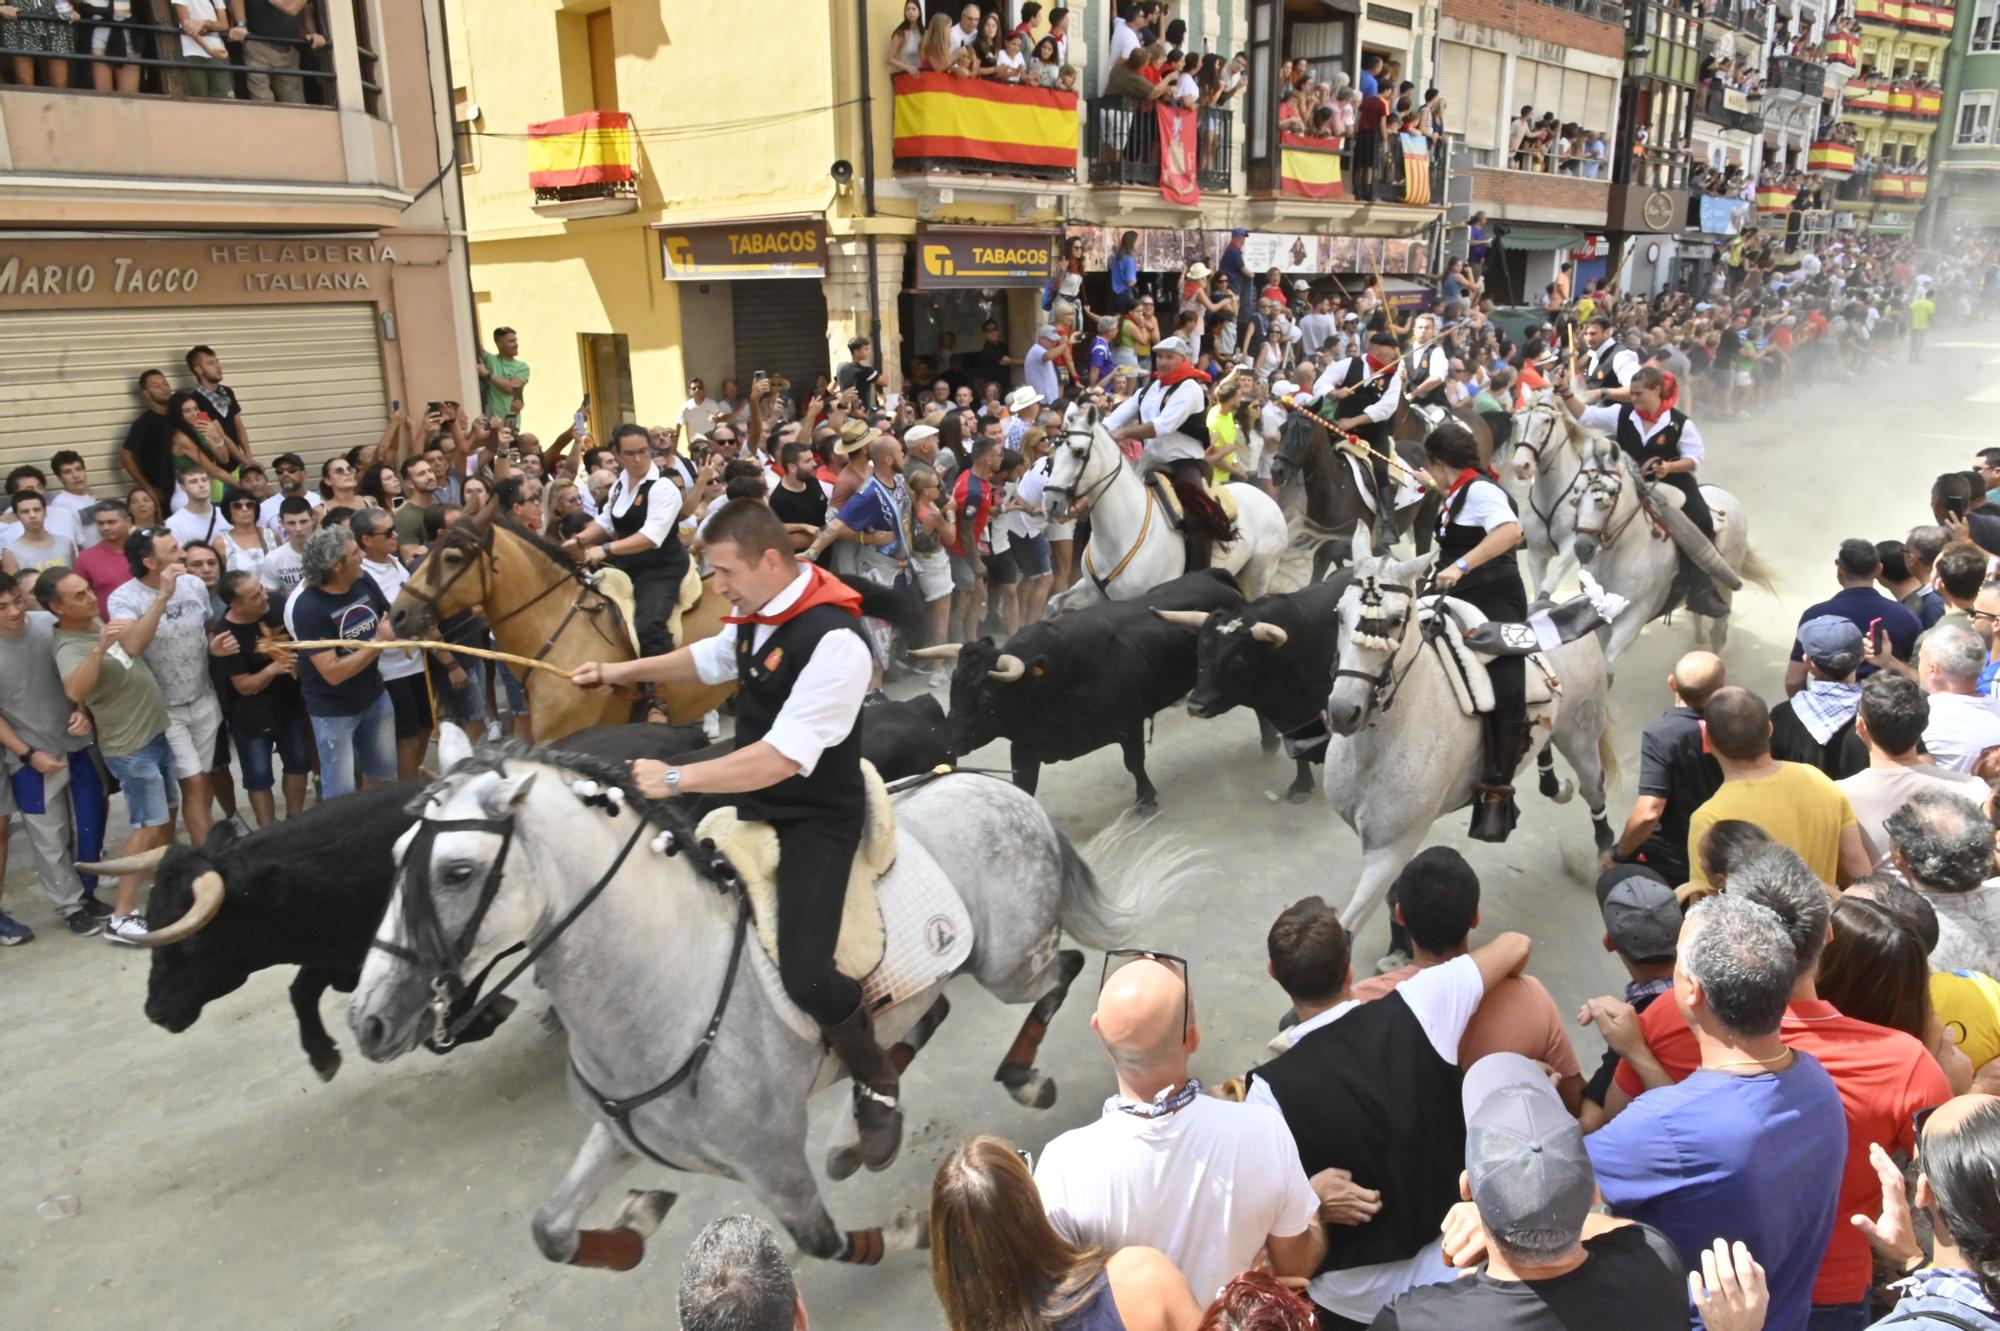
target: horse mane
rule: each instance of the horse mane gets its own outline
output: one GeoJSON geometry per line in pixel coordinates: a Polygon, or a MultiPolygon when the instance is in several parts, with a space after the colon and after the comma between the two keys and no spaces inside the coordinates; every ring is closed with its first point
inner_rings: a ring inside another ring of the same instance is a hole
{"type": "MultiPolygon", "coordinates": [[[[503,513],[496,513],[491,520],[492,525],[517,537],[568,573],[575,582],[583,583],[583,569],[558,545],[539,533],[514,521],[503,513]]],[[[454,526],[469,526],[472,520],[462,516],[454,526]]]]}

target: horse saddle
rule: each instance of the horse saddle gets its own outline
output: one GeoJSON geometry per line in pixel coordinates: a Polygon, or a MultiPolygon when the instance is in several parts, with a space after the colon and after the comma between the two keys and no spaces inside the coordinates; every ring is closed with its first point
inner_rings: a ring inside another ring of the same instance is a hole
{"type": "MultiPolygon", "coordinates": [[[[586,581],[609,600],[618,610],[628,641],[636,655],[637,627],[634,592],[629,576],[623,571],[609,565],[600,565],[584,575],[586,581]]],[[[681,629],[683,614],[701,600],[704,586],[699,570],[691,564],[677,595],[675,607],[667,621],[671,642],[682,644],[681,629]]]]}
{"type": "MultiPolygon", "coordinates": [[[[873,1013],[893,1007],[951,977],[970,954],[974,936],[968,911],[938,864],[913,837],[898,837],[893,801],[874,766],[862,762],[866,794],[865,827],[850,871],[835,959],[837,970],[862,984],[864,1006],[873,1013]]],[[[785,995],[776,967],[779,914],[776,881],[780,850],[776,831],[769,824],[739,819],[733,806],[713,808],[699,823],[698,836],[710,840],[734,865],[747,893],[759,946],[752,963],[776,1009],[802,1038],[818,1041],[820,1028],[785,995]]]]}
{"type": "MultiPolygon", "coordinates": [[[[1164,471],[1154,471],[1149,477],[1154,493],[1177,528],[1184,523],[1185,515],[1182,502],[1174,487],[1172,475],[1164,471]]],[[[1239,514],[1238,500],[1226,484],[1218,486],[1210,476],[1204,479],[1205,492],[1217,504],[1232,526],[1237,522],[1239,514]]]]}
{"type": "MultiPolygon", "coordinates": [[[[1432,596],[1421,601],[1420,621],[1431,631],[1426,635],[1439,659],[1463,714],[1472,717],[1492,712],[1495,698],[1486,666],[1496,653],[1482,653],[1467,640],[1490,625],[1485,613],[1473,605],[1448,596],[1432,596]]],[[[1525,673],[1525,691],[1529,722],[1540,723],[1546,714],[1551,725],[1560,700],[1560,680],[1541,649],[1525,653],[1529,666],[1525,673]]]]}
{"type": "MultiPolygon", "coordinates": [[[[1371,458],[1343,441],[1337,446],[1352,474],[1356,490],[1370,513],[1379,515],[1379,506],[1376,494],[1371,458]]],[[[1406,467],[1391,471],[1397,486],[1393,504],[1395,510],[1400,511],[1418,504],[1424,498],[1424,491],[1406,467]]]]}

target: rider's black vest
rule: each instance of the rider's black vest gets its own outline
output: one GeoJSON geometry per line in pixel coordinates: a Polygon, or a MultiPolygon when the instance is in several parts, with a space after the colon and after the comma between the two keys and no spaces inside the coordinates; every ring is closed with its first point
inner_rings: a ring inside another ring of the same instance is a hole
{"type": "Polygon", "coordinates": [[[1583,377],[1587,387],[1595,389],[1618,389],[1622,386],[1615,369],[1615,360],[1621,349],[1618,343],[1608,340],[1599,347],[1594,367],[1583,377]]]}
{"type": "MultiPolygon", "coordinates": [[[[1492,485],[1506,500],[1510,509],[1518,512],[1511,497],[1500,487],[1480,478],[1462,487],[1440,515],[1438,534],[1438,567],[1444,567],[1467,555],[1485,539],[1488,533],[1483,527],[1459,521],[1475,485],[1492,485]]],[[[1494,583],[1507,582],[1520,586],[1520,576],[1515,551],[1509,551],[1474,567],[1459,580],[1451,594],[1460,595],[1494,583]]]]}
{"type": "MultiPolygon", "coordinates": [[[[735,747],[740,750],[766,736],[819,643],[829,635],[849,631],[863,637],[860,619],[839,605],[819,605],[806,610],[776,627],[762,646],[753,648],[758,625],[746,623],[735,626],[735,653],[738,681],[735,747]]],[[[860,717],[843,740],[824,750],[810,775],[798,774],[764,790],[742,794],[733,798],[742,818],[778,822],[803,818],[840,817],[859,819],[865,814],[865,791],[861,772],[860,717]]]]}
{"type": "Polygon", "coordinates": [[[1349,367],[1340,386],[1355,390],[1335,408],[1336,415],[1356,415],[1380,401],[1393,377],[1387,373],[1377,376],[1363,387],[1362,382],[1370,373],[1366,355],[1358,354],[1349,359],[1349,367]]]}
{"type": "MultiPolygon", "coordinates": [[[[685,568],[686,556],[679,537],[678,528],[674,526],[660,545],[651,550],[611,556],[609,563],[628,574],[641,574],[670,568],[678,564],[685,568]]],[[[623,515],[610,515],[608,504],[604,514],[609,517],[614,539],[620,539],[638,533],[644,524],[648,494],[655,484],[672,484],[662,479],[653,479],[640,483],[623,515]]]]}
{"type": "Polygon", "coordinates": [[[1643,463],[1651,459],[1678,460],[1681,456],[1679,443],[1688,418],[1677,409],[1669,408],[1667,424],[1648,440],[1642,440],[1635,408],[1628,404],[1620,408],[1615,437],[1622,450],[1636,461],[1643,463]]]}
{"type": "MultiPolygon", "coordinates": [[[[1188,415],[1177,431],[1195,441],[1205,452],[1210,446],[1210,437],[1206,421],[1207,395],[1201,388],[1200,380],[1183,380],[1182,383],[1193,382],[1202,394],[1202,405],[1188,415]]],[[[1156,380],[1145,389],[1146,394],[1158,393],[1153,400],[1154,411],[1158,411],[1181,385],[1164,386],[1156,380]]],[[[1142,417],[1145,398],[1143,394],[1141,399],[1142,417]]]]}
{"type": "MultiPolygon", "coordinates": [[[[1430,376],[1430,362],[1439,349],[1435,346],[1427,346],[1405,357],[1403,363],[1407,393],[1426,381],[1430,376]]],[[[1411,397],[1414,402],[1425,406],[1448,407],[1448,401],[1442,381],[1437,387],[1425,393],[1411,397]]]]}

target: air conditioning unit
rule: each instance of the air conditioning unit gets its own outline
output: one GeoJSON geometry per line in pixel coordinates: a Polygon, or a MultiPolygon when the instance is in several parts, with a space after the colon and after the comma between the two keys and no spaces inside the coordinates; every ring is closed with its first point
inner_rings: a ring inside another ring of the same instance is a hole
{"type": "Polygon", "coordinates": [[[1833,225],[1836,230],[1852,230],[1856,227],[1855,213],[1851,211],[1836,211],[1833,215],[1833,225]]]}
{"type": "Polygon", "coordinates": [[[1458,171],[1453,173],[1447,178],[1445,200],[1448,206],[1469,208],[1472,202],[1473,178],[1469,172],[1458,171]]]}

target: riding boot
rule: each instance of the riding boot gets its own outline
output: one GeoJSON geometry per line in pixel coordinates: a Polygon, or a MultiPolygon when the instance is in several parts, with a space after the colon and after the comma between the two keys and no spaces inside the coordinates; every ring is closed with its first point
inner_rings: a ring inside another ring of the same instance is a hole
{"type": "Polygon", "coordinates": [[[1710,575],[1683,552],[1679,554],[1678,574],[1684,593],[1684,602],[1690,613],[1713,619],[1727,617],[1731,611],[1730,603],[1719,594],[1710,575]]]}
{"type": "Polygon", "coordinates": [[[1513,776],[1529,745],[1530,731],[1524,723],[1489,714],[1482,716],[1485,756],[1482,779],[1474,784],[1475,799],[1469,834],[1474,839],[1492,842],[1505,842],[1518,820],[1518,809],[1514,797],[1513,776]]]}
{"type": "Polygon", "coordinates": [[[1189,520],[1182,531],[1185,554],[1186,572],[1191,573],[1207,569],[1211,564],[1213,539],[1198,521],[1189,520]]]}
{"type": "Polygon", "coordinates": [[[902,1115],[898,1101],[899,1079],[895,1068],[873,1034],[871,1019],[865,1008],[859,1006],[851,1016],[836,1026],[822,1027],[829,1046],[846,1067],[853,1082],[855,1114],[864,1162],[872,1172],[886,1169],[899,1153],[902,1131],[902,1115]]]}

